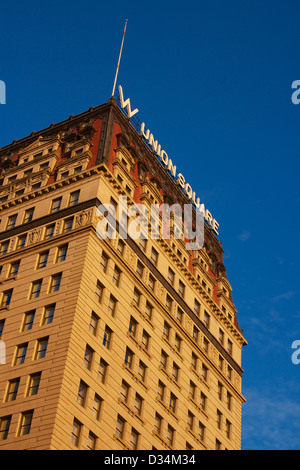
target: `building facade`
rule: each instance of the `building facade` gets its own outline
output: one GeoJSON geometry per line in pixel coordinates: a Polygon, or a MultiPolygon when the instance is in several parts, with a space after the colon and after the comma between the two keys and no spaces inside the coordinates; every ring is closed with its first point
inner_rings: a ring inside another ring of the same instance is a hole
{"type": "Polygon", "coordinates": [[[5,360],[0,366],[0,449],[62,450],[79,449],[127,450],[241,449],[242,376],[241,353],[246,341],[239,326],[223,259],[222,245],[209,226],[205,225],[204,247],[190,252],[182,240],[175,238],[172,225],[168,238],[145,239],[121,238],[119,197],[127,198],[129,208],[134,204],[186,203],[186,198],[132,125],[113,98],[108,102],[22,139],[0,149],[1,174],[0,199],[0,337],[5,349],[5,360]],[[100,204],[112,204],[116,210],[116,237],[102,239],[97,232],[101,220],[100,204]]]}

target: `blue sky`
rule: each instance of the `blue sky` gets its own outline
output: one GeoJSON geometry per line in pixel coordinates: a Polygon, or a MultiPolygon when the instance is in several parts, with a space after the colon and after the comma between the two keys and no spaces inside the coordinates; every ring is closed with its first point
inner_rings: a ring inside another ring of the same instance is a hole
{"type": "Polygon", "coordinates": [[[242,449],[300,449],[300,367],[291,362],[291,343],[300,338],[299,271],[299,139],[300,107],[291,103],[292,81],[300,79],[299,40],[299,23],[300,5],[297,1],[217,0],[177,2],[166,0],[115,2],[44,1],[16,2],[2,2],[0,16],[0,79],[5,81],[7,88],[7,105],[0,105],[0,147],[75,114],[107,101],[110,97],[125,19],[128,23],[118,82],[143,120],[220,224],[220,235],[225,253],[225,261],[241,326],[249,344],[243,350],[244,383],[243,392],[247,399],[243,409],[242,449]]]}

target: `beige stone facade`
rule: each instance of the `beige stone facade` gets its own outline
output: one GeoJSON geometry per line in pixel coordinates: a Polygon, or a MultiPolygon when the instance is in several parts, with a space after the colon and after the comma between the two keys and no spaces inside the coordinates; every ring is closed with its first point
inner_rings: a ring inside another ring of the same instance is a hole
{"type": "Polygon", "coordinates": [[[144,450],[241,449],[242,376],[241,351],[246,341],[239,326],[223,261],[221,244],[207,226],[204,248],[194,253],[187,250],[183,242],[172,237],[145,240],[119,239],[119,228],[115,239],[100,239],[96,231],[101,219],[98,206],[126,195],[129,204],[162,202],[172,195],[175,200],[184,201],[180,191],[156,160],[112,99],[105,104],[12,144],[0,150],[2,177],[0,191],[0,335],[6,349],[6,364],[0,364],[0,449],[58,450],[63,449],[144,450]]]}

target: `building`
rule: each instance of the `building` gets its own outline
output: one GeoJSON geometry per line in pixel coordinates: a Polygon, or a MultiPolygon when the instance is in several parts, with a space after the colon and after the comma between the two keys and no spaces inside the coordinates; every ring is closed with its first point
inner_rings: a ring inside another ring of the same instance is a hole
{"type": "Polygon", "coordinates": [[[174,226],[170,230],[169,239],[121,239],[118,215],[116,238],[101,239],[96,231],[101,217],[98,207],[105,202],[117,206],[120,197],[127,197],[129,206],[137,202],[147,205],[166,202],[185,204],[186,197],[131,123],[124,109],[112,98],[106,103],[14,142],[0,150],[1,173],[0,200],[0,338],[5,347],[5,363],[0,365],[0,449],[31,450],[91,449],[126,450],[241,449],[242,372],[241,351],[246,342],[238,323],[224,264],[221,242],[206,223],[204,247],[197,251],[188,251],[183,241],[174,237],[174,226]]]}

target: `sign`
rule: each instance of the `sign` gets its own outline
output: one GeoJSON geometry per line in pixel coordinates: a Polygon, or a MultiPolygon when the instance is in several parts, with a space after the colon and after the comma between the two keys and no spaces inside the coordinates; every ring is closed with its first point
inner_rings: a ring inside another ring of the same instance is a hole
{"type": "MultiPolygon", "coordinates": [[[[219,236],[218,230],[219,224],[209,211],[205,207],[204,203],[201,203],[199,197],[197,197],[191,186],[185,179],[184,175],[178,172],[176,167],[167,153],[161,146],[150,131],[148,128],[146,131],[146,127],[143,121],[140,126],[139,133],[148,146],[156,155],[162,164],[176,182],[176,183],[183,191],[187,197],[195,207],[197,212],[199,212],[207,223],[212,229],[215,234],[219,236]]],[[[135,115],[138,111],[138,109],[132,110],[129,97],[125,101],[122,88],[119,84],[120,105],[122,109],[127,108],[127,114],[129,118],[135,115]]]]}

